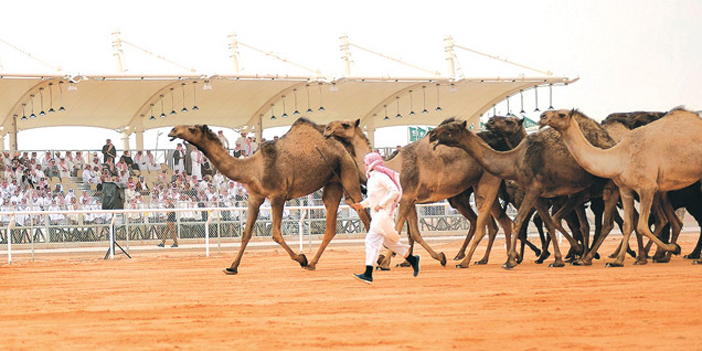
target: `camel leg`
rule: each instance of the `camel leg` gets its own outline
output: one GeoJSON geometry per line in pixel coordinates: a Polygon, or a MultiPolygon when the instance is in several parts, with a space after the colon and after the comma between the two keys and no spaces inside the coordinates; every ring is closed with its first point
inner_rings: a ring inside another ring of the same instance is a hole
{"type": "MultiPolygon", "coordinates": [[[[663,207],[661,194],[656,194],[653,201],[651,211],[654,215],[651,217],[654,219],[655,229],[652,234],[663,241],[664,237],[667,242],[669,239],[669,221],[663,207]],[[668,233],[665,236],[664,233],[668,233]]],[[[665,251],[658,247],[654,256],[654,261],[661,258],[665,255],[665,251]]],[[[650,257],[649,254],[653,242],[649,240],[645,248],[645,257],[650,257]]],[[[649,216],[649,221],[652,219],[649,216]]],[[[649,231],[650,229],[650,222],[649,224],[649,231]]]]}
{"type": "Polygon", "coordinates": [[[624,224],[622,232],[623,237],[615,261],[606,264],[606,267],[623,267],[623,264],[628,246],[628,242],[632,231],[633,231],[635,221],[634,214],[634,198],[633,189],[621,187],[619,190],[624,210],[624,224]]]}
{"type": "MultiPolygon", "coordinates": [[[[550,243],[550,237],[545,234],[543,228],[543,221],[539,215],[535,214],[533,218],[533,222],[538,232],[542,245],[542,249],[541,254],[534,263],[541,264],[552,254],[548,250],[550,243]]],[[[531,211],[535,212],[535,208],[531,211]]]]}
{"type": "Polygon", "coordinates": [[[577,206],[576,205],[575,210],[578,220],[580,224],[580,230],[582,235],[583,243],[582,242],[583,247],[583,251],[581,256],[587,254],[589,247],[589,229],[590,229],[588,220],[586,214],[584,204],[581,204],[577,206]]]}
{"type": "MultiPolygon", "coordinates": [[[[700,227],[702,228],[702,206],[696,205],[694,206],[686,206],[686,209],[689,214],[693,216],[697,222],[700,227]]],[[[702,251],[702,229],[700,235],[696,244],[692,252],[684,256],[685,259],[699,259],[702,251]]]]}
{"type": "Polygon", "coordinates": [[[444,253],[442,252],[437,253],[426,243],[419,232],[418,220],[417,211],[410,211],[408,214],[407,219],[410,228],[410,232],[412,239],[422,246],[432,257],[440,262],[442,266],[445,266],[447,261],[444,253]]]}
{"type": "Polygon", "coordinates": [[[570,214],[578,204],[584,203],[584,197],[587,195],[584,191],[569,197],[563,205],[553,216],[548,219],[541,217],[546,222],[551,220],[557,230],[563,234],[563,235],[568,241],[571,246],[571,250],[579,254],[583,253],[583,249],[578,241],[573,238],[565,229],[561,224],[561,219],[565,216],[570,214]]]}
{"type": "MultiPolygon", "coordinates": [[[[340,185],[335,183],[329,183],[324,186],[322,196],[323,203],[326,209],[326,220],[325,233],[322,241],[313,259],[309,262],[302,266],[309,270],[315,270],[318,262],[322,254],[330,242],[336,234],[337,212],[342,194],[342,189],[340,185]]],[[[368,216],[367,212],[365,211],[358,211],[359,217],[361,217],[361,212],[368,216]]]]}
{"type": "MultiPolygon", "coordinates": [[[[488,228],[488,243],[483,258],[473,263],[476,265],[484,265],[488,263],[490,254],[498,231],[497,226],[494,219],[492,215],[491,215],[487,222],[488,228]]],[[[499,212],[501,209],[499,203],[495,202],[493,206],[497,206],[499,212]]]]}
{"type": "Polygon", "coordinates": [[[551,267],[561,267],[565,266],[556,236],[555,229],[555,224],[548,211],[548,206],[545,199],[538,198],[536,202],[535,206],[545,225],[552,242],[554,251],[554,262],[548,266],[551,267]]]}
{"type": "MultiPolygon", "coordinates": [[[[666,193],[661,194],[661,195],[661,206],[665,216],[668,220],[672,234],[670,241],[670,243],[676,244],[680,233],[682,228],[682,221],[678,217],[666,193]]],[[[666,263],[670,261],[671,256],[670,252],[665,252],[662,258],[657,258],[654,262],[662,263],[666,263]]]]}
{"type": "MultiPolygon", "coordinates": [[[[416,213],[416,208],[414,202],[403,196],[399,203],[399,207],[396,221],[395,228],[398,233],[402,233],[402,228],[407,220],[408,215],[410,211],[416,213]]],[[[385,270],[390,270],[390,266],[393,254],[393,252],[388,249],[384,255],[384,257],[378,266],[378,269],[385,270]]],[[[408,235],[410,238],[410,250],[413,250],[413,246],[414,240],[412,239],[410,230],[408,228],[408,235]]]]}
{"type": "Polygon", "coordinates": [[[246,247],[252,236],[255,223],[259,213],[259,209],[265,198],[257,197],[249,195],[246,225],[242,235],[240,248],[235,259],[230,266],[224,270],[226,274],[233,275],[237,274],[239,265],[246,247]]]}
{"type": "Polygon", "coordinates": [[[468,245],[476,230],[477,218],[477,214],[473,211],[468,202],[463,202],[464,198],[461,193],[461,195],[456,196],[448,199],[449,204],[465,217],[470,224],[470,228],[462,245],[458,252],[454,258],[454,260],[460,260],[464,258],[466,249],[468,245]]]}
{"type": "Polygon", "coordinates": [[[640,205],[641,211],[639,220],[637,226],[637,231],[644,235],[645,235],[660,247],[675,254],[680,254],[680,246],[674,243],[667,244],[662,241],[651,233],[648,224],[649,217],[653,200],[655,194],[655,190],[643,189],[639,191],[640,197],[640,205]]]}
{"type": "MultiPolygon", "coordinates": [[[[271,204],[272,226],[272,239],[282,247],[287,252],[291,259],[299,263],[301,267],[306,267],[308,263],[306,256],[301,253],[295,253],[287,244],[282,235],[281,228],[283,211],[285,203],[285,199],[281,197],[282,198],[276,198],[270,199],[271,204]]],[[[335,227],[336,212],[335,208],[332,213],[334,214],[333,219],[335,227]]],[[[328,208],[327,217],[327,224],[329,221],[329,210],[328,208]]],[[[319,256],[324,247],[320,247],[318,254],[319,256]]],[[[338,208],[338,201],[337,206],[338,208]]]]}
{"type": "MultiPolygon", "coordinates": [[[[529,214],[535,206],[539,196],[537,192],[533,191],[527,191],[519,208],[517,216],[513,222],[513,230],[517,233],[521,228],[529,214]]],[[[517,264],[516,242],[517,236],[515,235],[512,239],[507,261],[503,265],[502,267],[508,269],[514,268],[517,264]]]]}
{"type": "MultiPolygon", "coordinates": [[[[472,257],[479,243],[485,235],[485,230],[491,211],[502,225],[508,225],[502,229],[505,230],[505,236],[509,242],[511,234],[511,229],[509,225],[509,221],[504,219],[502,216],[507,217],[502,212],[498,204],[497,208],[502,215],[498,215],[493,212],[498,190],[500,185],[501,179],[485,173],[474,187],[476,201],[478,205],[478,216],[475,234],[471,241],[467,256],[455,267],[460,268],[468,268],[472,257]]],[[[514,247],[513,242],[510,248],[514,247]]],[[[516,236],[513,238],[516,240],[516,236]]]]}

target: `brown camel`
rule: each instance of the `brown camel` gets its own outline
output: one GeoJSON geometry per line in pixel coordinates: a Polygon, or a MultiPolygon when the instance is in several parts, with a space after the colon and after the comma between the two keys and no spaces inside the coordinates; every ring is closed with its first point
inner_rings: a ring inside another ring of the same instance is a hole
{"type": "MultiPolygon", "coordinates": [[[[675,254],[680,254],[680,247],[676,244],[665,244],[651,233],[648,224],[651,207],[656,194],[681,189],[698,181],[702,176],[702,165],[699,161],[702,156],[702,120],[694,113],[681,109],[675,109],[657,121],[636,129],[626,136],[614,147],[608,150],[601,150],[591,145],[574,126],[573,117],[581,114],[576,110],[547,111],[542,115],[540,124],[548,125],[562,134],[567,147],[579,164],[592,173],[602,177],[611,178],[619,187],[625,213],[624,237],[618,257],[610,266],[622,266],[631,231],[636,227],[637,232],[647,236],[660,247],[675,254]],[[634,210],[634,193],[639,194],[641,212],[639,220],[635,225],[634,210]]],[[[662,194],[663,208],[668,218],[675,215],[666,195],[662,194]]]]}
{"type": "MultiPolygon", "coordinates": [[[[563,233],[574,251],[580,253],[582,248],[560,224],[560,217],[574,209],[580,221],[583,237],[587,239],[589,229],[582,204],[587,197],[592,186],[606,181],[597,178],[582,169],[568,152],[559,135],[554,131],[543,130],[528,136],[515,149],[505,152],[499,152],[492,149],[467,129],[465,122],[460,123],[454,122],[438,127],[429,133],[431,142],[463,149],[489,172],[503,179],[516,181],[525,192],[518,214],[513,223],[513,230],[518,232],[534,206],[547,227],[554,249],[554,262],[550,266],[559,267],[565,266],[555,235],[556,228],[563,233]],[[546,198],[569,195],[569,201],[559,211],[556,222],[550,215],[546,198]]],[[[588,119],[583,119],[580,126],[587,131],[588,136],[599,145],[607,147],[615,144],[600,126],[588,119]]],[[[507,262],[502,267],[513,268],[517,264],[515,236],[512,243],[507,262]]]]}
{"type": "MultiPolygon", "coordinates": [[[[415,204],[430,203],[447,199],[462,214],[470,220],[472,211],[468,201],[471,186],[475,187],[476,198],[478,202],[479,212],[476,225],[472,225],[468,237],[473,231],[483,232],[491,213],[501,224],[505,230],[507,239],[511,237],[511,228],[509,219],[495,201],[500,182],[500,180],[486,172],[463,151],[444,147],[435,150],[429,143],[426,137],[402,148],[395,157],[385,162],[386,166],[400,173],[403,191],[395,228],[400,231],[406,220],[409,224],[409,232],[411,239],[422,245],[433,258],[445,265],[446,259],[443,253],[436,253],[420,236],[415,204]]],[[[355,145],[357,161],[362,167],[361,159],[371,148],[360,127],[358,122],[344,121],[327,124],[325,136],[333,136],[355,145]]],[[[468,267],[478,242],[471,242],[471,248],[458,267],[468,267]]],[[[386,255],[381,267],[385,269],[389,268],[391,255],[386,255]]],[[[484,257],[477,264],[488,263],[489,247],[484,257]]],[[[497,229],[493,228],[491,232],[493,240],[497,229]]]]}
{"type": "MultiPolygon", "coordinates": [[[[223,147],[216,135],[206,126],[175,126],[168,135],[173,138],[182,138],[200,149],[220,172],[228,178],[245,185],[249,195],[248,204],[248,217],[238,253],[230,268],[225,269],[226,274],[236,274],[246,246],[252,236],[254,224],[259,212],[259,208],[266,198],[270,200],[272,217],[272,239],[282,246],[292,259],[298,262],[301,266],[311,270],[315,269],[323,252],[336,233],[336,213],[344,190],[350,192],[346,194],[346,203],[352,203],[361,200],[359,173],[354,161],[341,143],[323,136],[323,127],[301,117],[295,122],[287,133],[276,141],[264,142],[255,154],[245,159],[232,158],[223,147]],[[281,234],[281,221],[285,201],[312,193],[323,187],[323,201],[327,212],[325,236],[314,258],[309,262],[304,254],[296,254],[285,242],[281,234]],[[322,158],[317,148],[321,151],[326,160],[322,158]]],[[[371,218],[366,211],[357,212],[367,229],[371,218]]]]}

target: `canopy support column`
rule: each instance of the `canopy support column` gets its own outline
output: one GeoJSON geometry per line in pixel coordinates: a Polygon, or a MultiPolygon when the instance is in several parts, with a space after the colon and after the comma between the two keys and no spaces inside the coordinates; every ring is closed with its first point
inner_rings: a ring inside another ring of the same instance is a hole
{"type": "Polygon", "coordinates": [[[122,132],[122,136],[123,150],[127,151],[130,150],[129,143],[129,134],[124,132],[122,132]]]}
{"type": "Polygon", "coordinates": [[[11,124],[10,137],[10,147],[9,145],[11,157],[12,156],[13,156],[15,152],[16,152],[18,148],[17,132],[17,115],[13,115],[11,124]]]}

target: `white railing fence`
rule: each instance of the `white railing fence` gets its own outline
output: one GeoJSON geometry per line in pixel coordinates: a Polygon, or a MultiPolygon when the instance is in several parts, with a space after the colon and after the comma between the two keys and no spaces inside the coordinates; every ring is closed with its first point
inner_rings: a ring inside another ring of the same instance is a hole
{"type": "MultiPolygon", "coordinates": [[[[114,252],[113,241],[129,255],[133,251],[156,249],[155,245],[161,241],[168,225],[168,213],[172,211],[175,229],[180,247],[204,251],[205,256],[209,256],[211,247],[220,250],[224,247],[238,246],[247,220],[247,209],[243,207],[193,207],[186,208],[152,208],[113,210],[14,211],[0,213],[0,255],[7,255],[8,264],[12,263],[13,257],[28,257],[34,260],[36,255],[43,255],[107,251],[106,257],[114,258],[120,251],[114,252]]],[[[311,253],[313,240],[321,239],[326,227],[324,206],[319,205],[286,206],[281,227],[282,232],[287,241],[297,239],[299,251],[303,253],[305,234],[307,237],[307,251],[311,253]]],[[[445,202],[417,206],[420,230],[424,236],[439,235],[465,235],[469,226],[468,222],[445,202]]],[[[340,206],[337,215],[337,234],[364,234],[365,230],[355,211],[344,204],[340,206]]],[[[266,237],[271,235],[270,207],[262,207],[254,228],[254,237],[266,237]]],[[[253,239],[248,245],[264,244],[253,239]]]]}

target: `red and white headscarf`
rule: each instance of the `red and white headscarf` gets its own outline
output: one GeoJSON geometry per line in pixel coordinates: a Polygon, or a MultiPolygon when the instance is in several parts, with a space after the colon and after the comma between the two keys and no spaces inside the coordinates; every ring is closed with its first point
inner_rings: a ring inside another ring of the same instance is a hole
{"type": "Polygon", "coordinates": [[[400,174],[384,166],[384,162],[379,153],[371,152],[364,157],[364,162],[366,166],[366,177],[370,178],[370,171],[376,171],[385,174],[391,179],[396,186],[399,192],[398,197],[394,200],[391,211],[394,211],[402,195],[402,189],[400,181],[400,174]]]}

